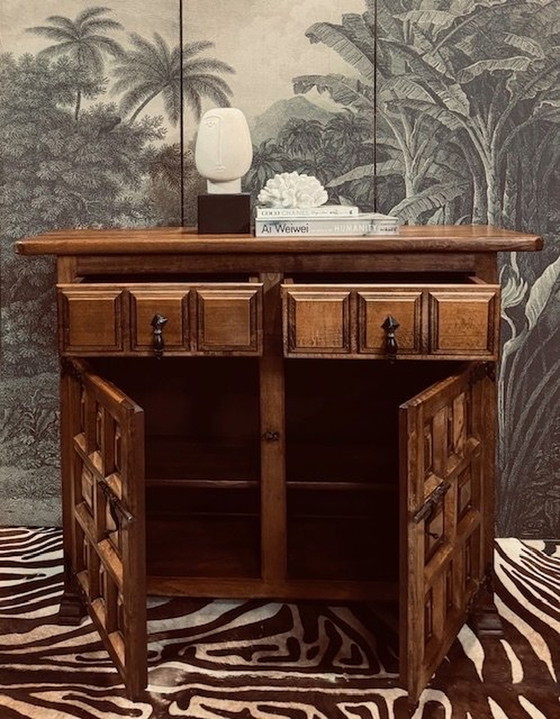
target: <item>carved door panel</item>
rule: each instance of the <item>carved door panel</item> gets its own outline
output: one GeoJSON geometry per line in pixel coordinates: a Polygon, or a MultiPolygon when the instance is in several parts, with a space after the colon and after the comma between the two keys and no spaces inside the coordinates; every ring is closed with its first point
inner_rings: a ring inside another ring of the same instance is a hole
{"type": "Polygon", "coordinates": [[[70,424],[67,468],[71,485],[69,508],[72,539],[71,558],[74,571],[91,616],[132,697],[137,698],[146,685],[147,671],[147,647],[145,572],[144,467],[144,417],[141,409],[113,385],[94,373],[84,361],[72,360],[64,364],[65,400],[70,406],[64,408],[70,424]]]}
{"type": "Polygon", "coordinates": [[[401,606],[400,635],[401,679],[405,682],[411,699],[416,700],[445,655],[464,622],[485,574],[487,564],[490,560],[485,522],[491,521],[494,450],[494,415],[490,410],[494,384],[485,371],[485,365],[477,363],[438,383],[400,407],[401,475],[401,606]]]}

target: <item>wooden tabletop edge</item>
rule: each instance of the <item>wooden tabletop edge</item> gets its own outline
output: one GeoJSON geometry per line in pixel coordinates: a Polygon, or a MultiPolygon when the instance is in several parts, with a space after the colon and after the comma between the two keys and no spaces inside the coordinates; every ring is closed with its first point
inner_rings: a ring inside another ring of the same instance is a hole
{"type": "Polygon", "coordinates": [[[304,238],[291,236],[271,238],[263,238],[250,235],[200,235],[192,228],[167,227],[124,229],[78,229],[56,230],[19,240],[15,244],[16,253],[22,255],[121,254],[181,254],[187,252],[258,253],[291,252],[396,252],[449,251],[464,252],[519,251],[539,251],[544,245],[542,236],[482,225],[461,225],[455,226],[427,225],[423,226],[403,226],[399,235],[383,235],[364,237],[314,237],[304,238]]]}

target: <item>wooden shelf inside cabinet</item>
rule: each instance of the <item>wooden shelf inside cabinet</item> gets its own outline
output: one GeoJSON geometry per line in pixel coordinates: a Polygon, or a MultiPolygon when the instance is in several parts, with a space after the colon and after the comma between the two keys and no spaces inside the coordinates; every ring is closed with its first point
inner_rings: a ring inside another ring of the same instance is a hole
{"type": "Polygon", "coordinates": [[[146,540],[147,546],[147,576],[191,576],[196,587],[196,579],[214,577],[258,578],[260,574],[259,514],[223,513],[180,514],[174,513],[148,513],[146,540]]]}
{"type": "Polygon", "coordinates": [[[205,482],[210,486],[213,482],[216,487],[231,487],[251,483],[259,483],[259,443],[246,444],[242,443],[229,443],[219,440],[193,441],[190,437],[152,435],[147,437],[146,468],[147,482],[154,483],[167,481],[171,484],[181,482],[186,486],[194,486],[195,482],[205,482]]]}
{"type": "Polygon", "coordinates": [[[496,401],[493,369],[498,358],[500,302],[497,252],[540,250],[539,236],[475,225],[406,227],[394,238],[270,238],[205,236],[184,228],[61,230],[16,243],[20,255],[56,255],[62,384],[61,403],[65,592],[60,619],[67,624],[79,615],[77,587],[132,699],[140,698],[147,683],[146,594],[289,600],[390,602],[399,618],[399,680],[414,703],[487,585],[492,562],[494,457],[496,401]]]}

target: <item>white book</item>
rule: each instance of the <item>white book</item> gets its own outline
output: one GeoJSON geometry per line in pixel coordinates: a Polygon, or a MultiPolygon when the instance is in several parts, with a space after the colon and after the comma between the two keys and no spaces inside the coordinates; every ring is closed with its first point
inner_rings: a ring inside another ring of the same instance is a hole
{"type": "Polygon", "coordinates": [[[265,219],[272,218],[285,219],[298,218],[298,219],[319,217],[319,218],[335,216],[355,216],[359,214],[359,209],[357,206],[343,205],[322,205],[324,206],[305,208],[286,208],[256,207],[256,217],[259,219],[265,219]]]}
{"type": "Polygon", "coordinates": [[[277,219],[264,220],[259,218],[255,222],[255,235],[259,237],[298,236],[306,237],[319,236],[342,236],[363,237],[379,235],[397,235],[400,227],[397,218],[376,213],[363,213],[355,217],[345,218],[321,218],[281,220],[277,219]]]}

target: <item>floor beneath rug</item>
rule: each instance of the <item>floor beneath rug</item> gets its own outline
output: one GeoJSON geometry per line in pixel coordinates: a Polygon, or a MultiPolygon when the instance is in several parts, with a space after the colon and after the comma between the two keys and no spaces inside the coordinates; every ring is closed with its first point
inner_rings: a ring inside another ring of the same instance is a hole
{"type": "Polygon", "coordinates": [[[149,700],[135,703],[127,699],[122,685],[89,619],[78,627],[59,627],[55,622],[62,585],[61,532],[56,529],[0,528],[0,719],[95,719],[187,717],[193,719],[406,719],[553,719],[560,717],[560,548],[553,542],[522,542],[512,539],[499,540],[496,549],[496,602],[505,626],[505,639],[478,639],[466,625],[412,714],[408,708],[406,694],[394,681],[397,671],[396,638],[381,617],[365,605],[290,604],[261,601],[217,601],[156,598],[149,601],[149,700]]]}

